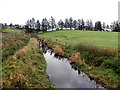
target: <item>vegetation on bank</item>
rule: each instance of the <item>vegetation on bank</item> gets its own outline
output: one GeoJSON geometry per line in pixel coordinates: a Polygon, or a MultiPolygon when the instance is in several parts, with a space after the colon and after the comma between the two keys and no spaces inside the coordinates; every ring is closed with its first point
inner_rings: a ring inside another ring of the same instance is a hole
{"type": "Polygon", "coordinates": [[[34,34],[29,34],[21,33],[21,30],[15,31],[15,29],[7,29],[3,31],[2,36],[2,49],[3,47],[2,56],[2,61],[3,59],[2,66],[2,84],[4,88],[53,88],[55,87],[49,79],[49,78],[46,72],[46,63],[42,54],[41,50],[39,48],[38,44],[37,39],[31,37],[35,37],[34,34]]]}
{"type": "Polygon", "coordinates": [[[27,44],[29,40],[30,36],[24,35],[13,34],[7,33],[2,33],[2,61],[5,61],[6,60],[8,56],[12,55],[19,49],[26,45],[27,45],[27,44]]]}
{"type": "Polygon", "coordinates": [[[82,70],[88,74],[90,78],[95,80],[99,83],[108,88],[119,88],[120,86],[120,78],[119,80],[120,74],[120,70],[119,65],[120,67],[120,62],[118,58],[120,55],[120,51],[118,51],[118,33],[99,32],[87,31],[82,31],[64,30],[62,31],[48,32],[41,34],[38,35],[39,38],[43,38],[46,43],[47,41],[48,46],[50,47],[54,50],[55,47],[54,46],[56,45],[60,47],[62,49],[57,49],[61,54],[61,51],[64,51],[64,56],[65,56],[69,58],[71,55],[77,53],[75,52],[80,52],[81,61],[75,63],[77,68],[78,68],[81,70],[82,70]],[[80,62],[82,61],[83,63],[81,64],[80,62]],[[84,63],[85,61],[85,65],[84,63]]]}

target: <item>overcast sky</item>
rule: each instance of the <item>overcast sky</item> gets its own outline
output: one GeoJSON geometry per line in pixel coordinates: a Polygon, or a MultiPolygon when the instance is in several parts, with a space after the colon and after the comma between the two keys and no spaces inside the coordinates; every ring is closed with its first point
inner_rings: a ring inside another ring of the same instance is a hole
{"type": "Polygon", "coordinates": [[[25,22],[33,17],[37,20],[38,18],[40,21],[43,20],[41,19],[46,17],[48,19],[52,16],[58,21],[59,19],[63,19],[71,17],[73,17],[73,19],[82,19],[82,17],[85,21],[88,19],[92,19],[94,22],[98,20],[104,21],[108,24],[116,20],[118,20],[118,1],[120,1],[120,0],[0,0],[0,23],[5,23],[5,22],[9,23],[18,24],[25,24],[25,22]]]}

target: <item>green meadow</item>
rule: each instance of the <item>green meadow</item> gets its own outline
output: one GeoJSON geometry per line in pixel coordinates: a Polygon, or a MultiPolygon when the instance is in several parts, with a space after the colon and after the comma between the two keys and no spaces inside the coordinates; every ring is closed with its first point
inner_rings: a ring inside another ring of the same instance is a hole
{"type": "Polygon", "coordinates": [[[39,35],[39,37],[53,39],[51,40],[56,41],[62,44],[66,44],[74,46],[75,45],[80,44],[91,45],[102,48],[108,48],[117,49],[118,47],[118,33],[116,32],[105,32],[91,31],[75,30],[63,30],[59,31],[47,32],[39,35]]]}

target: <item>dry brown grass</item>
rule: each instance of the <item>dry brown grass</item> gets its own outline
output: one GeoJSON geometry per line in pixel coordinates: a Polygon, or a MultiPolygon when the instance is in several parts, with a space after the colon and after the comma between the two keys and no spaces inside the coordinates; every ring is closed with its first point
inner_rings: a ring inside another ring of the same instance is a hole
{"type": "Polygon", "coordinates": [[[7,80],[2,81],[4,82],[4,87],[8,87],[6,88],[11,87],[11,88],[23,86],[26,87],[28,86],[28,81],[25,75],[24,74],[24,73],[19,72],[19,70],[15,72],[11,72],[7,79],[7,80]]]}
{"type": "Polygon", "coordinates": [[[69,60],[72,62],[77,62],[82,59],[80,57],[80,52],[78,52],[73,54],[69,57],[69,60]]]}
{"type": "Polygon", "coordinates": [[[64,56],[64,54],[65,54],[63,49],[59,46],[58,45],[54,45],[52,48],[55,54],[60,56],[64,56]]]}
{"type": "Polygon", "coordinates": [[[20,49],[17,53],[17,56],[18,54],[23,55],[27,54],[29,50],[27,46],[23,47],[25,48],[20,49]]]}
{"type": "Polygon", "coordinates": [[[11,56],[7,59],[11,61],[16,61],[17,58],[16,55],[12,55],[14,56],[11,56]]]}

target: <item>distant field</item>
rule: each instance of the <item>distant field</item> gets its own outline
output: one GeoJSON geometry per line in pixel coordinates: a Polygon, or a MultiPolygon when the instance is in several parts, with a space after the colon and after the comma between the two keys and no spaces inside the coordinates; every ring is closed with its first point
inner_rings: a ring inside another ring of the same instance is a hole
{"type": "Polygon", "coordinates": [[[102,48],[112,48],[117,49],[118,47],[118,33],[116,32],[104,32],[94,31],[90,31],[74,30],[62,30],[60,31],[56,31],[43,33],[38,35],[40,37],[45,38],[49,38],[55,41],[57,41],[63,44],[68,43],[66,44],[72,45],[73,45],[73,46],[81,43],[82,44],[88,45],[92,45],[102,48]]]}
{"type": "Polygon", "coordinates": [[[2,31],[5,32],[13,34],[19,34],[24,33],[24,31],[19,29],[12,29],[8,28],[2,31]]]}

